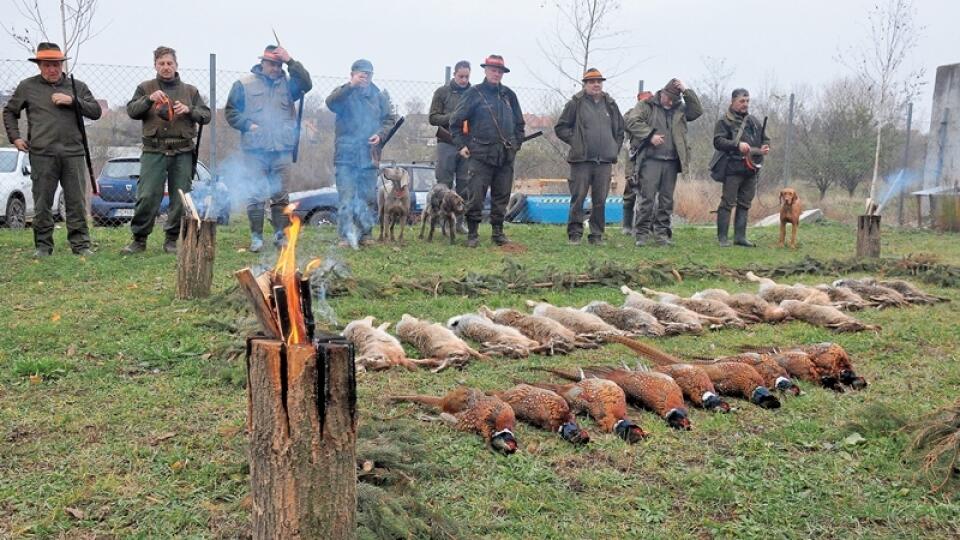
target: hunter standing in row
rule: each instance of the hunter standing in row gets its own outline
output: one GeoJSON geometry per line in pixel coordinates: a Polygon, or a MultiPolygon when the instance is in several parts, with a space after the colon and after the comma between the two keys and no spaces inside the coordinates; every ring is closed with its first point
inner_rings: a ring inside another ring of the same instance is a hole
{"type": "Polygon", "coordinates": [[[733,91],[729,110],[716,122],[713,143],[716,151],[710,163],[711,177],[715,180],[723,182],[722,196],[717,212],[717,235],[720,246],[729,247],[728,234],[731,210],[736,206],[734,222],[734,244],[746,247],[755,247],[746,238],[749,210],[756,193],[759,170],[764,158],[769,152],[769,140],[760,121],[754,116],[749,114],[750,95],[746,89],[739,88],[733,91]]]}
{"type": "MultiPolygon", "coordinates": [[[[461,60],[455,64],[453,75],[449,82],[435,91],[432,100],[429,115],[429,124],[438,127],[436,180],[455,190],[465,201],[469,201],[468,170],[468,159],[458,154],[458,148],[454,145],[450,130],[450,119],[462,96],[470,87],[471,64],[466,60],[461,60]]],[[[467,233],[462,217],[458,217],[457,227],[459,232],[467,233]]]]}
{"type": "Polygon", "coordinates": [[[142,121],[142,149],[134,215],[131,222],[132,241],[120,251],[125,255],[145,251],[148,237],[152,231],[165,190],[169,198],[169,211],[164,225],[165,239],[162,249],[167,253],[176,253],[184,207],[177,191],[191,192],[194,170],[193,163],[198,124],[205,125],[211,121],[211,112],[195,86],[182,82],[179,75],[176,50],[162,45],[153,51],[156,77],[139,84],[126,107],[130,118],[142,121]]]}
{"type": "Polygon", "coordinates": [[[575,245],[580,244],[583,232],[584,211],[583,206],[588,192],[591,198],[589,244],[601,244],[605,227],[605,206],[611,180],[612,164],[616,163],[624,138],[624,120],[614,99],[602,90],[605,79],[597,68],[590,68],[583,75],[583,90],[574,95],[564,108],[555,127],[555,132],[558,138],[571,146],[566,160],[570,165],[569,187],[571,198],[567,229],[569,243],[575,245]]]}
{"type": "MultiPolygon", "coordinates": [[[[623,216],[622,233],[628,236],[634,236],[635,205],[639,188],[636,166],[635,155],[631,155],[628,163],[625,169],[625,179],[623,195],[623,216]]],[[[637,94],[637,102],[643,101],[653,96],[653,93],[649,91],[642,91],[637,94]]]]}
{"type": "Polygon", "coordinates": [[[292,59],[288,51],[277,45],[268,45],[260,58],[260,63],[251,68],[251,73],[232,84],[225,109],[225,117],[230,126],[241,132],[241,147],[249,179],[247,209],[251,233],[250,252],[260,252],[263,244],[264,204],[270,203],[270,218],[274,231],[274,246],[279,247],[284,243],[283,230],[290,222],[283,211],[289,203],[288,185],[289,170],[293,160],[293,151],[298,142],[297,104],[312,87],[310,75],[301,63],[292,59]],[[285,63],[289,71],[289,75],[282,70],[285,63]]]}
{"type": "Polygon", "coordinates": [[[654,240],[660,245],[672,245],[671,218],[677,175],[688,167],[690,154],[687,138],[687,123],[701,117],[703,110],[697,95],[680,80],[675,78],[666,83],[665,87],[648,99],[641,101],[625,115],[626,129],[631,138],[631,155],[635,156],[635,167],[639,189],[634,223],[637,246],[643,246],[654,240]]]}
{"type": "Polygon", "coordinates": [[[451,133],[461,156],[469,161],[469,175],[470,195],[466,217],[468,228],[466,247],[476,248],[479,244],[478,231],[488,188],[491,199],[490,221],[492,229],[491,241],[500,246],[509,242],[503,230],[503,223],[512,188],[515,157],[523,142],[525,124],[520,106],[515,93],[501,83],[503,75],[510,72],[501,55],[489,55],[481,66],[484,70],[484,81],[471,87],[462,97],[450,120],[451,133]]]}
{"type": "Polygon", "coordinates": [[[335,180],[338,196],[337,222],[340,247],[366,245],[372,242],[371,232],[377,219],[375,215],[379,158],[382,142],[397,121],[389,95],[373,84],[373,65],[369,60],[359,59],[352,64],[348,82],[334,89],[326,99],[326,106],[336,114],[334,163],[335,167],[335,180]]]}
{"type": "Polygon", "coordinates": [[[63,72],[63,62],[67,59],[57,44],[44,42],[38,44],[36,56],[28,60],[37,64],[40,74],[26,79],[19,83],[3,110],[3,121],[8,138],[20,152],[29,152],[31,167],[32,192],[35,209],[33,228],[36,258],[52,255],[54,222],[52,207],[58,183],[62,185],[69,242],[73,253],[82,256],[92,256],[85,206],[87,177],[82,136],[74,107],[78,106],[81,116],[95,120],[102,115],[101,107],[83,82],[75,80],[76,96],[73,91],[71,82],[63,72]],[[28,131],[27,140],[22,137],[18,124],[21,112],[27,109],[28,131]]]}

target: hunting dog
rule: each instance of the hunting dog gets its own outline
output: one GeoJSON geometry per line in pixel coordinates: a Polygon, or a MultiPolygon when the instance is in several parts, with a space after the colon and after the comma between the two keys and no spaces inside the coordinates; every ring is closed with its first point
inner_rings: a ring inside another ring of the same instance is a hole
{"type": "Polygon", "coordinates": [[[389,226],[389,238],[391,242],[395,242],[394,233],[394,227],[399,224],[400,228],[399,239],[402,243],[404,231],[410,210],[411,199],[409,186],[410,182],[409,175],[404,168],[384,168],[382,176],[383,181],[378,189],[378,199],[380,230],[379,241],[384,241],[385,231],[389,226]]]}
{"type": "Polygon", "coordinates": [[[435,227],[439,220],[441,228],[441,236],[449,232],[450,244],[454,244],[455,238],[456,220],[458,216],[463,216],[465,212],[465,204],[463,198],[444,184],[438,183],[433,186],[428,195],[422,220],[419,238],[423,240],[425,228],[429,220],[430,231],[427,240],[432,242],[435,227]]]}
{"type": "Polygon", "coordinates": [[[793,188],[785,188],[780,191],[779,197],[780,205],[780,226],[778,247],[784,247],[787,223],[792,224],[791,248],[796,249],[797,234],[802,210],[798,194],[793,188]]]}

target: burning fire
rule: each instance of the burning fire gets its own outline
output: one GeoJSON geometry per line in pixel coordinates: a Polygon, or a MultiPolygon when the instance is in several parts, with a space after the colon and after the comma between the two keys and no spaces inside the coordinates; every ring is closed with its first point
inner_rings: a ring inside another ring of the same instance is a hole
{"type": "MultiPolygon", "coordinates": [[[[287,206],[283,212],[290,218],[290,225],[284,229],[285,243],[281,248],[278,260],[273,272],[273,298],[277,305],[277,310],[280,315],[280,328],[286,330],[284,338],[287,344],[304,344],[308,342],[308,325],[312,326],[311,302],[309,281],[303,277],[296,264],[296,248],[301,226],[301,220],[294,212],[298,205],[294,203],[287,206]],[[284,311],[289,321],[283,320],[284,311]]],[[[311,261],[310,266],[319,265],[319,260],[311,261]]]]}

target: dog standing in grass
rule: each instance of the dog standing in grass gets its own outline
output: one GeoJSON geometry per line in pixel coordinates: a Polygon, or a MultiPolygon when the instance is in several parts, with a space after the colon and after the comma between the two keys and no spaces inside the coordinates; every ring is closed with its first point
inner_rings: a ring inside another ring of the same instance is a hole
{"type": "Polygon", "coordinates": [[[385,231],[389,226],[389,238],[391,242],[395,241],[394,234],[394,226],[400,225],[399,240],[402,241],[407,219],[409,214],[411,201],[409,186],[410,182],[409,175],[404,168],[384,168],[382,175],[382,181],[378,191],[379,220],[381,225],[379,239],[382,243],[385,237],[385,231]]]}
{"type": "Polygon", "coordinates": [[[780,191],[779,197],[780,205],[780,226],[778,248],[784,247],[787,223],[792,224],[792,232],[790,245],[792,249],[796,249],[796,245],[797,235],[802,208],[797,192],[792,188],[785,188],[780,191]]]}
{"type": "Polygon", "coordinates": [[[441,235],[449,234],[451,246],[455,241],[455,225],[458,217],[462,217],[465,213],[465,206],[463,198],[444,184],[438,183],[433,186],[428,195],[423,215],[419,238],[423,240],[425,227],[429,221],[429,232],[427,240],[432,242],[435,227],[439,220],[441,228],[441,235]]]}

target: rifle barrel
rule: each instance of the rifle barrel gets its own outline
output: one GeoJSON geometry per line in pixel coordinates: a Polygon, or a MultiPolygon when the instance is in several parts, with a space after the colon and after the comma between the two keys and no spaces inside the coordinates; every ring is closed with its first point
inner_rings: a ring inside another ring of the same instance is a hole
{"type": "Polygon", "coordinates": [[[88,140],[80,108],[79,101],[74,75],[71,73],[70,77],[73,94],[73,107],[77,123],[81,136],[82,145],[84,149],[84,154],[90,182],[93,194],[97,195],[98,191],[97,186],[93,172],[92,163],[88,140]]]}

